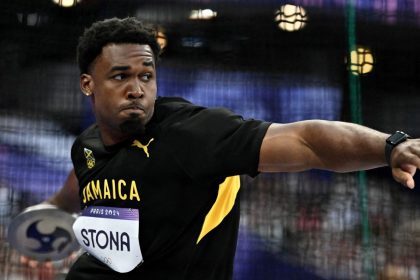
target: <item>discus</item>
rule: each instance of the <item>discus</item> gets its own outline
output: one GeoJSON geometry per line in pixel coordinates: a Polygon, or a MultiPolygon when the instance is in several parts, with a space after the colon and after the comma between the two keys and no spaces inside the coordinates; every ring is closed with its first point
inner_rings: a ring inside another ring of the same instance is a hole
{"type": "Polygon", "coordinates": [[[23,255],[38,261],[54,261],[66,258],[74,251],[76,251],[79,247],[77,240],[75,238],[72,227],[76,217],[50,204],[39,204],[27,208],[22,212],[13,218],[8,228],[8,234],[7,239],[11,246],[23,255]]]}

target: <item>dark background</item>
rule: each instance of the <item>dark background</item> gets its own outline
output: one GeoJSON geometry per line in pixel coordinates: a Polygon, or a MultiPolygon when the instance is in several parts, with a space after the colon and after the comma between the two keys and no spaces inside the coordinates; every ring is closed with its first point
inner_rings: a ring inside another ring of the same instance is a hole
{"type": "MultiPolygon", "coordinates": [[[[205,106],[224,106],[247,117],[277,122],[287,122],[305,119],[320,119],[353,121],[350,111],[355,106],[361,109],[362,124],[390,133],[398,129],[420,137],[420,83],[420,2],[413,0],[372,0],[356,1],[356,43],[371,49],[375,60],[372,73],[359,76],[361,101],[355,104],[350,102],[349,77],[347,69],[349,0],[303,0],[299,1],[247,0],[156,1],[124,0],[84,0],[70,8],[61,8],[50,0],[0,1],[0,167],[0,276],[5,279],[30,278],[19,262],[19,255],[10,248],[5,239],[9,220],[25,207],[41,201],[56,191],[61,185],[71,167],[70,148],[75,137],[93,121],[89,100],[84,98],[79,89],[79,74],[75,60],[75,50],[78,36],[94,21],[111,17],[135,16],[166,32],[168,43],[158,65],[158,93],[165,96],[181,96],[205,106]],[[285,32],[278,29],[274,21],[275,11],[286,2],[303,6],[308,16],[306,27],[297,32],[285,32]],[[207,9],[217,10],[217,17],[207,21],[188,20],[190,9],[207,9]]],[[[359,173],[337,174],[317,170],[292,174],[259,175],[256,179],[243,178],[241,198],[241,228],[235,265],[235,279],[390,279],[387,271],[400,272],[409,279],[419,279],[420,271],[418,244],[419,224],[418,190],[408,191],[393,181],[388,167],[366,172],[366,181],[361,180],[359,173]],[[367,211],[362,205],[367,200],[367,211]]],[[[53,279],[66,271],[68,263],[60,263],[53,279]]]]}

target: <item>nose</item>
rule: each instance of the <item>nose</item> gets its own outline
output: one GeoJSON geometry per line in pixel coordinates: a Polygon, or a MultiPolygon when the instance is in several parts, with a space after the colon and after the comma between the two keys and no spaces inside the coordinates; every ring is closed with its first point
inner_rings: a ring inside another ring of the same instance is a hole
{"type": "Polygon", "coordinates": [[[127,92],[128,98],[132,99],[135,98],[141,98],[144,94],[144,92],[140,85],[137,83],[133,83],[133,84],[129,90],[127,92]]]}

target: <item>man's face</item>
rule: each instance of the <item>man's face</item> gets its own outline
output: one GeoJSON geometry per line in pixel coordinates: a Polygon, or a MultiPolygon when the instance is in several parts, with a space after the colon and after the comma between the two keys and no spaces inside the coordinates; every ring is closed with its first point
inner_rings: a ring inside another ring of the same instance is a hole
{"type": "Polygon", "coordinates": [[[83,92],[87,95],[92,95],[93,106],[97,122],[101,132],[102,139],[106,145],[113,144],[125,139],[131,134],[135,132],[140,132],[152,117],[154,111],[154,107],[157,91],[155,61],[152,50],[149,45],[125,44],[110,44],[103,47],[102,52],[95,60],[92,64],[90,74],[83,74],[81,77],[81,87],[83,92]]]}

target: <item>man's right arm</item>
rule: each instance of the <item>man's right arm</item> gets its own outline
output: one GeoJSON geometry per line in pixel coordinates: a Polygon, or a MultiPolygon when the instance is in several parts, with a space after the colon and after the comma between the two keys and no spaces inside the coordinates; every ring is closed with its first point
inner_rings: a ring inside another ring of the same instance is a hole
{"type": "Polygon", "coordinates": [[[69,174],[62,188],[56,193],[51,197],[46,200],[46,202],[56,206],[60,209],[70,213],[75,213],[80,211],[80,205],[79,190],[78,181],[74,171],[74,169],[72,169],[69,174]]]}

